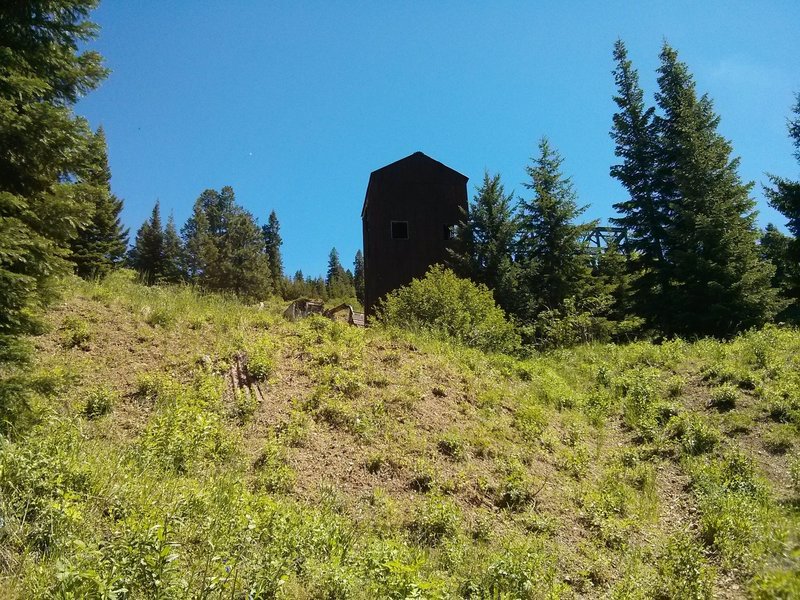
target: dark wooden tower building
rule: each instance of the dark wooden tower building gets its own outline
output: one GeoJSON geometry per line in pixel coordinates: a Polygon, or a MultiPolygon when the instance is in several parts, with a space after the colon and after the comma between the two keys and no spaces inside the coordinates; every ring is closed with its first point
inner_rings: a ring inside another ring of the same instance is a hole
{"type": "Polygon", "coordinates": [[[410,282],[413,278],[423,276],[431,265],[446,262],[447,248],[455,227],[465,216],[467,208],[467,177],[420,152],[417,152],[371,173],[362,212],[365,283],[365,312],[368,317],[374,314],[375,305],[385,294],[410,282]]]}

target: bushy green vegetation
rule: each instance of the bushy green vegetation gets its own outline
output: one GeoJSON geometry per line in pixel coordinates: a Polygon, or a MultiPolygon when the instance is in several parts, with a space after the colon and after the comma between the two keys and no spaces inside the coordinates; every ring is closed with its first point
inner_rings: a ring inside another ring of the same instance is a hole
{"type": "Polygon", "coordinates": [[[455,276],[452,272],[439,266],[433,266],[424,278],[414,280],[408,285],[389,294],[382,303],[380,310],[380,320],[386,324],[418,331],[428,331],[448,339],[454,339],[468,346],[490,351],[513,351],[519,344],[519,338],[511,323],[507,321],[502,310],[495,305],[491,292],[484,286],[455,276]]]}
{"type": "Polygon", "coordinates": [[[176,597],[209,595],[267,597],[521,597],[709,598],[736,584],[734,596],[792,597],[798,586],[798,407],[800,333],[774,326],[724,342],[714,341],[588,345],[521,358],[469,348],[460,341],[379,327],[364,331],[318,317],[290,324],[279,317],[280,303],[258,308],[184,287],[145,287],[124,270],[98,282],[69,281],[68,295],[36,343],[41,349],[25,380],[34,419],[21,421],[0,444],[0,510],[2,543],[0,588],[9,597],[176,597]],[[83,349],[64,340],[85,325],[91,333],[83,349]]]}

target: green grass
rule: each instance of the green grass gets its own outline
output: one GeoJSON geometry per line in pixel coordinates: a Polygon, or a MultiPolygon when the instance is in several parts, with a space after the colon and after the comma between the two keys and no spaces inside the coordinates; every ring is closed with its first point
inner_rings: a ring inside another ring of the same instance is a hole
{"type": "Polygon", "coordinates": [[[49,314],[49,331],[31,340],[39,350],[32,365],[12,375],[25,386],[32,415],[0,440],[0,592],[3,597],[119,598],[248,597],[313,598],[710,598],[724,590],[733,597],[792,598],[800,588],[800,431],[800,332],[772,326],[725,342],[710,340],[582,346],[523,358],[487,353],[420,332],[376,328],[364,331],[317,317],[289,324],[280,317],[282,302],[268,300],[263,308],[185,287],[142,287],[123,271],[95,284],[69,279],[65,299],[49,314]],[[236,388],[228,374],[235,360],[245,359],[248,373],[264,395],[261,403],[247,387],[236,388]]]}

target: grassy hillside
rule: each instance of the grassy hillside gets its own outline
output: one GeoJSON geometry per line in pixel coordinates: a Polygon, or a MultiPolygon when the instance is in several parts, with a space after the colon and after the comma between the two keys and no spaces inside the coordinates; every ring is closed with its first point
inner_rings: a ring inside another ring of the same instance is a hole
{"type": "Polygon", "coordinates": [[[49,313],[49,331],[36,339],[37,357],[31,376],[35,423],[0,443],[0,592],[7,597],[399,598],[414,597],[524,598],[609,597],[613,598],[800,597],[800,332],[772,327],[725,343],[710,341],[591,346],[519,360],[382,329],[358,330],[320,318],[289,324],[279,315],[284,305],[251,306],[185,289],[144,288],[122,272],[97,285],[73,280],[63,301],[49,313]]]}

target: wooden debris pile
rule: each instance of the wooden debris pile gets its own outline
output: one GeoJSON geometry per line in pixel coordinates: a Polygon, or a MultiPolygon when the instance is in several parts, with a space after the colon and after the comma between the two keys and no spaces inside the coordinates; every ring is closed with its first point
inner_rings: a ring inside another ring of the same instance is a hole
{"type": "Polygon", "coordinates": [[[320,300],[314,300],[303,298],[294,301],[288,306],[284,312],[284,317],[291,321],[307,317],[313,314],[319,314],[333,320],[343,321],[353,326],[364,327],[365,323],[364,313],[354,311],[351,305],[347,304],[342,304],[327,310],[324,309],[324,303],[320,300]]]}

